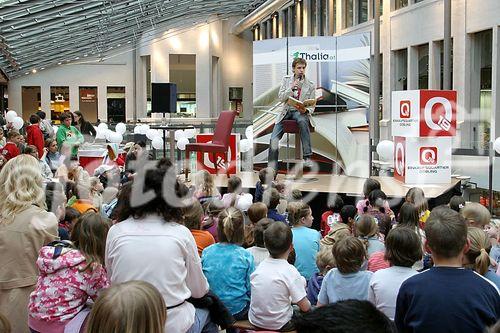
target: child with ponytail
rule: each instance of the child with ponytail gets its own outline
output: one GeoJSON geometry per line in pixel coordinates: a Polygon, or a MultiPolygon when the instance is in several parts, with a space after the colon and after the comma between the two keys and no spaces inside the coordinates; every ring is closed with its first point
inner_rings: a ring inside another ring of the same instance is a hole
{"type": "Polygon", "coordinates": [[[489,252],[491,248],[491,245],[487,235],[482,229],[475,227],[468,227],[467,237],[470,243],[469,251],[466,253],[463,259],[463,264],[465,268],[471,268],[477,273],[483,276],[494,284],[500,289],[500,276],[489,270],[490,260],[489,252]]]}
{"type": "Polygon", "coordinates": [[[379,238],[379,229],[376,221],[374,217],[368,214],[363,214],[356,220],[355,225],[355,235],[364,243],[368,258],[372,256],[375,252],[385,252],[385,246],[383,242],[379,238]]]}
{"type": "Polygon", "coordinates": [[[210,246],[204,249],[201,259],[203,271],[208,281],[212,291],[218,296],[237,321],[247,319],[250,301],[250,276],[254,270],[254,260],[252,254],[244,249],[241,245],[244,240],[244,217],[241,211],[233,207],[230,207],[223,210],[219,215],[218,235],[219,243],[210,246]]]}
{"type": "Polygon", "coordinates": [[[387,196],[383,191],[379,190],[375,190],[369,193],[368,199],[370,204],[370,209],[366,213],[370,214],[376,219],[379,231],[385,238],[392,227],[394,221],[394,217],[392,211],[387,211],[385,207],[387,204],[387,196]]]}

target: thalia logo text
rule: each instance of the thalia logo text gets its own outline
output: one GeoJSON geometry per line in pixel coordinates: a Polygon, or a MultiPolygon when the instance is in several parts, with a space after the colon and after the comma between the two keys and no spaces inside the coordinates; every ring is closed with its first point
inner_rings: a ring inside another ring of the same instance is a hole
{"type": "Polygon", "coordinates": [[[326,52],[317,51],[313,52],[304,52],[298,51],[293,53],[293,58],[302,58],[306,60],[315,61],[324,61],[335,60],[335,56],[330,54],[326,52]]]}

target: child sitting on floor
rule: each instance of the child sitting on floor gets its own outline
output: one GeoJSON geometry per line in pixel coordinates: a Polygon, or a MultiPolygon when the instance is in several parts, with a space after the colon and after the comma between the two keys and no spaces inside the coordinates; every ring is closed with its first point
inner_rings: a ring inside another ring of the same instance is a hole
{"type": "Polygon", "coordinates": [[[289,212],[289,220],[292,226],[293,240],[293,244],[296,256],[295,266],[301,274],[307,281],[315,272],[319,272],[315,262],[317,253],[319,252],[319,243],[321,236],[319,232],[311,228],[313,220],[312,213],[310,206],[302,202],[294,202],[289,204],[288,210],[289,212]]]}
{"type": "Polygon", "coordinates": [[[221,200],[215,199],[204,204],[205,209],[205,215],[202,222],[202,230],[208,231],[214,238],[215,242],[218,242],[218,227],[219,217],[218,217],[220,213],[224,208],[223,202],[221,200]]]}
{"type": "Polygon", "coordinates": [[[322,284],[318,297],[317,307],[343,300],[350,299],[366,300],[368,297],[368,292],[369,282],[373,273],[368,271],[362,271],[361,267],[366,257],[366,252],[363,243],[358,239],[354,237],[347,237],[334,244],[332,248],[332,253],[335,261],[336,267],[331,269],[324,278],[322,284]]]}
{"type": "Polygon", "coordinates": [[[253,255],[255,267],[257,267],[264,260],[269,257],[269,251],[265,248],[264,239],[264,233],[270,224],[276,222],[267,218],[263,218],[257,223],[254,229],[254,246],[250,247],[245,250],[249,251],[253,255]]]}
{"type": "Polygon", "coordinates": [[[327,235],[321,239],[320,244],[322,246],[330,246],[341,239],[352,235],[354,227],[355,220],[357,213],[357,208],[351,205],[346,205],[341,208],[340,214],[340,221],[332,225],[331,229],[327,235]]]}
{"type": "Polygon", "coordinates": [[[244,239],[244,226],[243,222],[244,218],[242,212],[232,206],[223,210],[219,216],[219,225],[218,230],[220,243],[215,244],[208,247],[203,251],[201,259],[203,271],[213,292],[218,296],[237,321],[247,319],[250,300],[250,276],[254,269],[254,260],[252,254],[244,249],[241,245],[244,239]]]}
{"type": "Polygon", "coordinates": [[[465,268],[473,269],[477,273],[484,277],[496,285],[496,286],[500,291],[500,276],[489,270],[490,262],[490,258],[489,254],[491,246],[488,236],[483,230],[475,227],[468,227],[467,237],[470,245],[468,252],[465,254],[463,262],[465,268]]]}
{"type": "Polygon", "coordinates": [[[248,222],[245,226],[244,231],[245,229],[245,236],[243,246],[246,248],[253,247],[255,242],[254,237],[254,230],[257,223],[262,219],[267,217],[268,209],[266,205],[262,202],[256,202],[251,205],[247,211],[248,215],[248,222]]]}
{"type": "Polygon", "coordinates": [[[458,212],[460,212],[461,209],[465,207],[465,199],[461,196],[455,195],[450,199],[449,206],[452,209],[458,212]]]}
{"type": "Polygon", "coordinates": [[[309,311],[311,306],[309,301],[306,296],[305,286],[306,282],[294,266],[290,265],[287,261],[289,254],[292,249],[292,233],[289,227],[282,223],[272,223],[264,233],[264,242],[270,254],[269,258],[265,259],[251,276],[251,302],[249,314],[249,319],[250,323],[262,329],[275,330],[286,332],[294,330],[293,320],[292,322],[293,312],[292,303],[297,304],[301,311],[305,312],[309,311]]]}
{"type": "Polygon", "coordinates": [[[212,176],[207,170],[201,170],[196,173],[195,178],[195,190],[193,196],[202,204],[206,202],[210,201],[214,199],[221,199],[221,196],[215,185],[214,180],[212,176]]]}
{"type": "Polygon", "coordinates": [[[276,177],[276,172],[273,168],[269,167],[262,169],[259,172],[259,182],[258,180],[255,186],[255,191],[254,202],[261,202],[263,199],[263,195],[264,191],[271,187],[276,177]]]}
{"type": "Polygon", "coordinates": [[[331,247],[323,247],[318,253],[316,259],[316,264],[320,272],[313,273],[315,274],[308,280],[307,285],[307,297],[313,306],[317,304],[317,300],[324,276],[326,275],[331,268],[335,267],[335,261],[332,252],[331,247]]]}
{"type": "MultiPolygon", "coordinates": [[[[371,210],[371,207],[368,198],[369,194],[374,190],[381,190],[381,185],[379,181],[375,179],[369,178],[364,182],[363,189],[363,191],[364,199],[358,201],[356,205],[357,210],[359,215],[363,214],[371,210]]],[[[391,210],[389,205],[386,201],[384,207],[387,213],[391,214],[391,210]]]]}
{"type": "Polygon", "coordinates": [[[136,332],[163,333],[167,314],[165,302],[158,289],[148,282],[134,280],[126,282],[115,284],[103,292],[94,305],[88,321],[87,333],[118,332],[136,332]]]}
{"type": "Polygon", "coordinates": [[[279,191],[274,188],[270,188],[265,191],[263,195],[263,202],[267,205],[268,209],[267,217],[274,220],[274,221],[278,221],[286,223],[286,217],[283,215],[278,213],[277,208],[277,207],[280,203],[281,197],[279,191]]]}
{"type": "Polygon", "coordinates": [[[366,213],[370,214],[376,219],[379,231],[384,238],[388,233],[392,227],[395,222],[394,216],[392,212],[388,213],[385,208],[385,206],[387,203],[387,196],[383,191],[379,190],[373,190],[369,195],[370,209],[366,213]]]}
{"type": "Polygon", "coordinates": [[[201,229],[201,224],[203,217],[203,210],[201,205],[198,201],[194,199],[191,203],[182,208],[184,225],[190,230],[195,240],[197,247],[199,256],[201,256],[204,249],[209,246],[215,244],[215,240],[213,236],[207,231],[201,229]]]}
{"type": "Polygon", "coordinates": [[[109,224],[98,213],[89,212],[79,218],[71,233],[71,242],[63,241],[54,241],[40,250],[37,263],[40,273],[35,290],[31,293],[29,303],[29,315],[28,324],[31,329],[40,332],[64,333],[65,327],[74,319],[78,320],[86,315],[85,305],[88,299],[95,300],[102,289],[108,287],[108,281],[104,264],[104,258],[106,237],[109,229],[109,224]]]}
{"type": "Polygon", "coordinates": [[[222,196],[222,201],[226,208],[233,206],[241,210],[243,210],[239,203],[240,200],[252,202],[254,197],[249,193],[243,193],[242,188],[242,181],[240,177],[236,176],[231,176],[228,180],[228,184],[227,188],[228,192],[222,196]]]}
{"type": "Polygon", "coordinates": [[[407,278],[418,273],[412,267],[417,261],[421,260],[422,254],[422,249],[420,239],[413,229],[408,227],[399,226],[390,231],[386,240],[385,258],[389,261],[391,267],[379,270],[373,274],[371,279],[368,298],[375,306],[392,320],[394,320],[397,294],[400,286],[407,278]]]}
{"type": "Polygon", "coordinates": [[[384,244],[380,239],[377,223],[374,217],[368,214],[362,214],[355,223],[355,235],[362,241],[365,246],[367,253],[368,258],[372,255],[377,252],[384,252],[385,248],[384,244]]]}
{"type": "Polygon", "coordinates": [[[335,223],[339,223],[341,219],[340,212],[344,204],[343,200],[341,196],[334,193],[328,200],[328,210],[321,215],[321,221],[320,228],[322,237],[325,237],[330,231],[332,227],[335,223]]]}
{"type": "Polygon", "coordinates": [[[428,203],[423,190],[418,187],[414,187],[409,189],[405,197],[405,201],[414,204],[417,209],[419,216],[419,226],[423,229],[428,218],[430,214],[428,207],[428,203]]]}
{"type": "Polygon", "coordinates": [[[478,203],[473,202],[471,203],[467,203],[461,211],[462,216],[464,217],[470,227],[477,227],[483,229],[490,223],[491,219],[491,215],[487,208],[482,205],[478,203]]]}

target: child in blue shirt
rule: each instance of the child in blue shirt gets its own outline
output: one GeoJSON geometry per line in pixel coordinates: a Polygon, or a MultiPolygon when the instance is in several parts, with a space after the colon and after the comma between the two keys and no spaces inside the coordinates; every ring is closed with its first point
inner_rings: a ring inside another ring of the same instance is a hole
{"type": "Polygon", "coordinates": [[[338,301],[350,299],[364,300],[368,300],[368,293],[369,283],[373,273],[369,271],[361,271],[361,267],[366,257],[366,251],[362,241],[354,237],[350,236],[335,243],[332,247],[332,253],[336,263],[337,267],[330,270],[324,278],[322,284],[318,297],[317,307],[320,307],[324,305],[334,303],[338,301]]]}
{"type": "Polygon", "coordinates": [[[288,206],[288,220],[292,226],[293,240],[293,244],[296,256],[295,266],[302,276],[308,281],[314,273],[318,272],[318,268],[316,265],[316,256],[319,251],[319,244],[321,237],[320,233],[314,229],[310,229],[313,219],[311,208],[306,203],[300,202],[291,202],[288,206]]]}
{"type": "Polygon", "coordinates": [[[226,208],[219,214],[218,237],[220,243],[215,244],[208,247],[203,250],[201,259],[203,271],[209,283],[211,289],[222,301],[229,310],[236,320],[243,320],[247,318],[250,301],[250,276],[254,270],[254,260],[252,254],[244,249],[241,245],[244,239],[244,218],[241,211],[233,207],[226,208]]]}
{"type": "Polygon", "coordinates": [[[286,217],[278,212],[277,207],[279,205],[281,196],[277,189],[273,188],[269,188],[264,192],[263,197],[263,202],[267,205],[268,209],[267,217],[274,220],[274,221],[278,221],[286,223],[286,217]]]}

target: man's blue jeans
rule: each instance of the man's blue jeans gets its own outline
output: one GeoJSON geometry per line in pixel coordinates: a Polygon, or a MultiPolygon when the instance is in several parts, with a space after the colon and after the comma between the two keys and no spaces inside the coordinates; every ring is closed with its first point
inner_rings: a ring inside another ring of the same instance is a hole
{"type": "MultiPolygon", "coordinates": [[[[288,110],[283,120],[296,120],[300,129],[300,135],[302,144],[303,156],[304,158],[308,158],[312,155],[310,135],[309,124],[309,120],[307,114],[301,114],[299,111],[290,109],[292,110],[288,110]]],[[[277,170],[277,165],[279,154],[279,142],[284,134],[284,130],[282,122],[280,122],[275,124],[271,136],[269,150],[268,161],[268,165],[273,168],[277,170]]]]}

